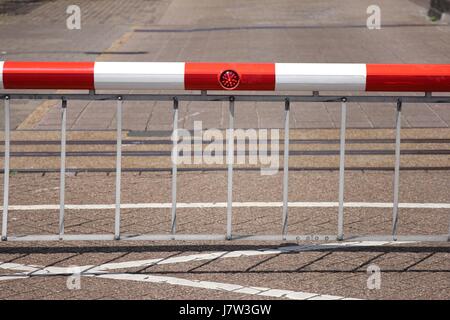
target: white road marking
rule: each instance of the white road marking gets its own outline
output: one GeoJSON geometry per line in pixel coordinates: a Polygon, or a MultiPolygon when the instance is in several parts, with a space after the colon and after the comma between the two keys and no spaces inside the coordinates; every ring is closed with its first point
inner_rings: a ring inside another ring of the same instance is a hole
{"type": "MultiPolygon", "coordinates": [[[[172,203],[124,203],[120,205],[122,209],[160,209],[171,208],[172,203]]],[[[399,208],[422,209],[450,209],[450,203],[399,203],[399,208]]],[[[65,208],[69,210],[107,210],[115,208],[115,204],[66,204],[65,208]]],[[[193,203],[177,203],[177,208],[227,208],[227,202],[195,202],[193,203]]],[[[346,202],[343,207],[354,208],[392,208],[394,204],[387,202],[346,202]]],[[[338,207],[338,202],[289,202],[289,207],[308,208],[331,208],[338,207]]],[[[59,205],[47,204],[41,205],[10,205],[8,210],[15,211],[48,210],[59,210],[59,205]]],[[[283,206],[283,202],[233,202],[233,207],[237,208],[256,207],[266,208],[283,206]]]]}
{"type": "Polygon", "coordinates": [[[299,252],[313,250],[323,250],[342,247],[357,246],[378,246],[398,244],[416,243],[412,241],[355,241],[353,242],[341,242],[306,245],[288,246],[272,249],[229,251],[224,251],[202,254],[198,254],[167,258],[150,259],[102,264],[97,266],[91,265],[64,267],[27,265],[15,263],[4,263],[0,262],[0,269],[13,270],[21,272],[3,276],[0,280],[10,280],[25,279],[32,276],[71,275],[76,270],[82,276],[105,278],[117,280],[123,280],[166,284],[230,292],[243,294],[264,296],[276,298],[281,298],[303,300],[331,300],[352,299],[339,296],[325,295],[306,292],[266,288],[264,287],[244,286],[235,284],[194,280],[190,280],[174,277],[159,276],[140,274],[118,273],[107,273],[108,270],[142,267],[158,264],[171,264],[197,261],[250,256],[279,254],[291,252],[299,252]]]}
{"type": "MultiPolygon", "coordinates": [[[[78,272],[82,273],[90,269],[95,266],[84,266],[58,267],[50,266],[48,267],[44,266],[28,265],[13,263],[4,263],[0,262],[0,269],[5,269],[9,270],[22,271],[20,274],[22,276],[44,275],[67,274],[73,274],[75,269],[78,272]]],[[[13,275],[19,275],[18,273],[13,275]]]]}
{"type": "Polygon", "coordinates": [[[286,246],[273,249],[249,250],[225,251],[215,252],[203,254],[197,254],[168,258],[149,259],[103,264],[86,271],[94,273],[100,271],[112,270],[130,268],[142,268],[148,266],[190,262],[195,261],[204,261],[217,259],[245,257],[261,255],[272,255],[293,252],[299,252],[315,250],[324,250],[342,247],[353,246],[377,246],[397,244],[410,244],[416,242],[406,241],[356,241],[352,242],[347,242],[327,243],[308,245],[286,246]]]}
{"type": "MultiPolygon", "coordinates": [[[[301,300],[314,299],[330,299],[339,300],[345,298],[340,296],[333,296],[287,290],[274,289],[262,287],[244,286],[235,284],[207,281],[191,280],[174,277],[159,276],[138,274],[119,273],[109,274],[91,274],[99,271],[87,270],[86,273],[80,273],[80,275],[94,277],[111,279],[116,280],[123,280],[167,284],[212,290],[216,290],[242,294],[266,296],[269,297],[301,300]]],[[[12,280],[25,279],[32,276],[65,275],[69,275],[74,271],[74,267],[67,268],[55,267],[42,267],[12,263],[2,263],[0,266],[3,269],[29,271],[25,273],[18,273],[0,277],[0,281],[5,280],[12,280]]],[[[78,268],[84,270],[88,269],[86,266],[78,268]]]]}
{"type": "Polygon", "coordinates": [[[24,276],[13,274],[15,275],[2,276],[0,277],[0,281],[2,281],[15,280],[28,278],[28,276],[24,276]]]}
{"type": "Polygon", "coordinates": [[[314,293],[302,292],[295,292],[297,291],[253,287],[243,286],[235,284],[216,282],[193,280],[189,280],[180,278],[172,277],[148,275],[134,274],[121,273],[119,274],[109,274],[99,275],[95,277],[119,280],[123,280],[156,283],[160,283],[181,286],[185,286],[193,288],[198,288],[236,293],[253,295],[277,298],[282,298],[300,300],[306,300],[310,299],[319,300],[323,299],[332,300],[341,300],[345,297],[337,296],[323,295],[314,293]]]}
{"type": "Polygon", "coordinates": [[[11,270],[27,272],[33,272],[39,269],[39,267],[38,266],[26,265],[14,263],[1,263],[0,261],[0,269],[4,269],[11,270]]]}

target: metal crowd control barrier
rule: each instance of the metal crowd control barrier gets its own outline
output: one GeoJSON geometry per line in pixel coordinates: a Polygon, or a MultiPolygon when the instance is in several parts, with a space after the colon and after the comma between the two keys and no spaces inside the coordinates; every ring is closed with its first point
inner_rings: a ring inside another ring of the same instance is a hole
{"type": "MultiPolygon", "coordinates": [[[[6,89],[31,88],[46,89],[53,88],[78,89],[90,89],[89,94],[40,94],[16,93],[0,94],[5,106],[5,136],[4,189],[1,240],[8,240],[162,240],[287,240],[291,241],[314,240],[388,240],[450,241],[450,220],[448,235],[397,235],[399,201],[401,112],[403,103],[450,103],[450,96],[433,96],[430,91],[450,91],[450,66],[416,66],[417,70],[400,66],[392,67],[368,67],[364,70],[358,65],[352,65],[350,74],[340,65],[322,66],[319,73],[309,65],[293,66],[296,74],[292,74],[292,69],[285,66],[271,70],[269,65],[226,64],[198,64],[194,66],[182,65],[185,71],[184,78],[179,79],[180,65],[157,65],[156,70],[169,70],[166,78],[159,73],[160,79],[155,82],[154,74],[150,73],[143,77],[130,78],[129,69],[121,65],[114,71],[106,69],[105,65],[94,69],[101,74],[91,79],[85,73],[94,68],[84,64],[68,71],[56,63],[45,65],[46,77],[36,77],[41,67],[32,69],[32,63],[4,66],[0,63],[3,68],[3,79],[0,83],[6,89]],[[172,160],[172,197],[170,234],[124,234],[120,233],[121,209],[121,162],[122,104],[127,101],[173,101],[173,130],[176,135],[178,127],[178,105],[180,101],[229,101],[229,127],[227,131],[227,169],[228,181],[226,210],[226,234],[178,234],[176,230],[177,216],[177,162],[172,160]],[[61,101],[61,155],[60,178],[59,235],[8,235],[8,224],[10,159],[10,103],[18,99],[57,99],[61,101]],[[66,113],[68,102],[74,100],[117,101],[117,124],[115,218],[113,234],[64,234],[65,200],[66,113]],[[339,181],[337,235],[293,235],[288,233],[288,216],[289,208],[288,189],[289,167],[289,123],[291,103],[306,103],[310,102],[341,102],[339,181]],[[234,117],[234,105],[242,101],[277,102],[284,105],[284,154],[282,204],[282,222],[279,235],[234,235],[232,228],[233,201],[234,117]],[[396,125],[392,231],[389,235],[344,236],[344,221],[345,159],[347,104],[356,102],[396,103],[396,125]],[[179,89],[180,81],[191,90],[202,90],[201,94],[96,94],[90,86],[83,84],[84,80],[100,84],[95,88],[121,88],[130,81],[139,88],[179,89]],[[416,91],[425,88],[425,95],[387,95],[381,96],[359,95],[319,95],[318,88],[348,90],[360,86],[364,82],[363,90],[371,86],[374,91],[394,91],[401,88],[405,91],[416,91]],[[217,90],[219,85],[224,90],[277,90],[271,81],[284,89],[294,90],[297,86],[299,90],[314,89],[312,95],[282,95],[209,94],[205,90],[217,90]],[[279,70],[290,75],[280,75],[279,70]],[[188,71],[195,76],[185,76],[188,71]],[[105,76],[110,71],[111,79],[105,76]],[[370,71],[374,73],[371,80],[370,71]],[[385,72],[384,78],[380,71],[385,72]],[[271,78],[271,72],[276,74],[271,78]]],[[[142,71],[143,64],[138,62],[138,70],[142,71]]]]}

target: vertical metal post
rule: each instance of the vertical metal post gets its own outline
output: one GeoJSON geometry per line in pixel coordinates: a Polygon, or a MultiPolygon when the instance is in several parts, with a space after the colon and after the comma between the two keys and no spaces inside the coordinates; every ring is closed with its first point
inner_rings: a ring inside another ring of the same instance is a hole
{"type": "Polygon", "coordinates": [[[449,220],[449,227],[448,240],[450,243],[450,217],[449,220]]]}
{"type": "Polygon", "coordinates": [[[399,99],[397,103],[396,114],[396,128],[395,151],[395,160],[394,179],[393,214],[392,231],[393,241],[397,240],[398,213],[399,193],[400,166],[400,157],[401,135],[401,117],[402,101],[399,99]]]}
{"type": "Polygon", "coordinates": [[[288,229],[288,182],[289,176],[288,178],[289,172],[289,131],[290,127],[289,123],[290,111],[290,103],[289,99],[285,99],[285,110],[284,133],[284,154],[283,177],[283,201],[282,224],[282,236],[283,240],[286,240],[288,229]]]}
{"type": "Polygon", "coordinates": [[[171,226],[171,232],[174,236],[176,232],[176,221],[177,199],[177,173],[178,145],[178,99],[174,97],[173,102],[173,132],[172,137],[173,141],[172,156],[172,206],[171,213],[172,217],[171,226]]]}
{"type": "Polygon", "coordinates": [[[121,174],[122,142],[122,110],[123,100],[120,95],[117,99],[116,125],[116,137],[117,141],[116,146],[116,171],[115,208],[115,239],[118,240],[120,239],[121,210],[121,174]]]}
{"type": "Polygon", "coordinates": [[[347,99],[343,97],[341,108],[341,117],[340,140],[340,152],[339,175],[339,198],[338,221],[338,240],[343,240],[344,236],[343,227],[344,229],[344,193],[345,171],[345,154],[346,132],[346,119],[347,99]]]}
{"type": "Polygon", "coordinates": [[[66,152],[66,132],[67,104],[67,100],[62,99],[61,110],[61,152],[60,163],[61,161],[60,168],[60,201],[59,224],[59,236],[61,240],[64,233],[64,221],[65,199],[65,168],[66,162],[65,164],[66,152]]]}
{"type": "Polygon", "coordinates": [[[229,104],[229,127],[227,131],[227,159],[228,169],[227,202],[227,239],[230,240],[232,239],[232,202],[233,180],[233,173],[234,151],[234,97],[230,97],[229,104]]]}
{"type": "Polygon", "coordinates": [[[4,172],[4,179],[3,202],[2,227],[2,234],[1,239],[5,241],[7,240],[7,231],[8,217],[9,195],[9,181],[10,149],[10,100],[9,96],[5,96],[4,102],[5,110],[4,108],[5,126],[5,141],[4,172]]]}

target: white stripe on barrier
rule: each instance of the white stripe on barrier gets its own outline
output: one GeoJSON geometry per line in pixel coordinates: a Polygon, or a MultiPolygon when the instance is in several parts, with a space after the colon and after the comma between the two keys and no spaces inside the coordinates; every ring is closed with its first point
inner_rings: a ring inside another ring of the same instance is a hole
{"type": "MultiPolygon", "coordinates": [[[[399,208],[418,209],[450,209],[450,203],[399,203],[399,208]]],[[[126,209],[160,209],[171,208],[172,203],[123,203],[119,208],[126,209]]],[[[339,202],[289,202],[288,207],[309,208],[331,208],[338,207],[339,202]]],[[[388,202],[384,203],[380,202],[346,202],[343,207],[352,208],[393,208],[393,204],[388,202]]],[[[83,205],[71,204],[66,204],[64,209],[75,210],[106,210],[115,208],[115,204],[87,204],[83,205]]],[[[55,210],[59,209],[59,205],[46,204],[44,205],[10,205],[8,210],[13,211],[48,210],[55,210]]],[[[177,208],[227,208],[227,202],[206,202],[204,203],[177,203],[177,208]]],[[[283,206],[283,202],[233,202],[233,207],[237,208],[258,207],[262,208],[279,207],[283,206]]]]}
{"type": "Polygon", "coordinates": [[[165,89],[184,90],[184,86],[185,62],[96,62],[94,68],[94,83],[95,89],[117,89],[121,90],[132,89],[150,89],[154,90],[165,89]]]}
{"type": "Polygon", "coordinates": [[[307,91],[326,90],[337,90],[360,91],[364,91],[366,86],[366,64],[332,64],[314,63],[310,64],[304,63],[275,63],[275,69],[276,85],[275,90],[303,90],[307,91]]]}

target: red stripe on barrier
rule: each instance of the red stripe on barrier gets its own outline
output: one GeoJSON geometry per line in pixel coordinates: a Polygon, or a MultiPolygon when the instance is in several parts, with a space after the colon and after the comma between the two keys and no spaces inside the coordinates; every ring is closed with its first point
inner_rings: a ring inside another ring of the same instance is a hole
{"type": "Polygon", "coordinates": [[[185,65],[185,89],[188,90],[252,90],[269,90],[273,91],[275,88],[275,64],[271,63],[201,63],[187,62],[185,65]]]}
{"type": "Polygon", "coordinates": [[[450,92],[450,65],[422,64],[399,65],[397,64],[367,64],[367,68],[366,91],[382,91],[425,92],[450,92]]]}
{"type": "Polygon", "coordinates": [[[3,71],[3,83],[5,89],[94,89],[94,62],[17,62],[5,61],[3,71]]]}

